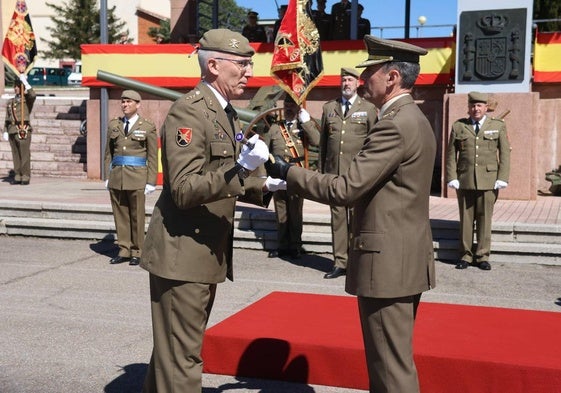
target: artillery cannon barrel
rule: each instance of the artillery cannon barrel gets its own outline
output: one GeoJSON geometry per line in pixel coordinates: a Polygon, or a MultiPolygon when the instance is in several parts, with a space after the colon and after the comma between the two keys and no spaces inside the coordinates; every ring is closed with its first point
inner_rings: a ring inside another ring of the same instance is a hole
{"type": "MultiPolygon", "coordinates": [[[[147,93],[174,101],[181,97],[184,94],[173,90],[156,86],[129,78],[101,70],[97,70],[97,79],[127,88],[147,93]]],[[[239,118],[241,121],[249,124],[259,113],[248,110],[235,107],[239,118]]]]}

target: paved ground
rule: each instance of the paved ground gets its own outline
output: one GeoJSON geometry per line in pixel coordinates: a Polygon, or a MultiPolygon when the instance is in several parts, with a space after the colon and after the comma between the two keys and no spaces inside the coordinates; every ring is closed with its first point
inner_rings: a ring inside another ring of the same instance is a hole
{"type": "MultiPolygon", "coordinates": [[[[147,273],[140,268],[124,265],[110,266],[107,260],[117,252],[113,243],[10,237],[0,237],[0,360],[0,391],[7,393],[42,393],[80,392],[139,393],[152,346],[147,273]]],[[[423,297],[423,301],[455,303],[520,308],[561,312],[561,267],[526,264],[496,264],[490,273],[473,268],[458,272],[453,265],[437,263],[438,286],[423,297]]],[[[220,284],[210,324],[215,324],[273,291],[287,291],[343,295],[344,279],[324,280],[321,276],[332,266],[328,255],[308,255],[295,262],[267,258],[266,252],[235,249],[235,282],[220,284]]],[[[250,379],[204,374],[204,393],[228,392],[291,393],[356,393],[360,390],[250,379]]]]}
{"type": "MultiPolygon", "coordinates": [[[[0,180],[0,200],[20,200],[33,201],[86,204],[90,203],[110,205],[109,194],[105,189],[103,181],[97,180],[52,178],[44,177],[33,177],[29,186],[11,185],[6,178],[0,180]]],[[[528,223],[561,225],[561,197],[539,195],[536,199],[531,201],[499,200],[496,204],[493,219],[495,223],[528,223]]],[[[458,220],[458,210],[456,198],[450,198],[430,197],[430,214],[432,219],[453,220],[458,220]]],[[[323,213],[329,215],[329,210],[328,206],[306,200],[304,207],[304,213],[323,213]]],[[[160,186],[158,190],[147,197],[146,206],[151,209],[159,195],[160,186]]]]}

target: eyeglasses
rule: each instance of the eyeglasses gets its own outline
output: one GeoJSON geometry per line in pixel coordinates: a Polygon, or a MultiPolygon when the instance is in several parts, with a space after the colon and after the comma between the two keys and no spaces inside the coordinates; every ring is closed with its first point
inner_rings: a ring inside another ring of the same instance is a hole
{"type": "Polygon", "coordinates": [[[243,70],[247,69],[249,66],[253,67],[254,63],[250,60],[240,60],[236,59],[220,58],[218,57],[214,59],[220,60],[224,60],[229,61],[236,64],[243,70]]]}

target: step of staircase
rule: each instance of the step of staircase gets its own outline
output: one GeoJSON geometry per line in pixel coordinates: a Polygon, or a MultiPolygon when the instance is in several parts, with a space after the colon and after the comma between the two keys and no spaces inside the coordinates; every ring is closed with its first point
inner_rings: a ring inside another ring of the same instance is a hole
{"type": "MultiPolygon", "coordinates": [[[[103,204],[71,204],[8,200],[2,200],[0,204],[0,234],[8,235],[72,239],[84,239],[114,241],[116,237],[113,217],[110,206],[103,204]]],[[[532,224],[493,223],[492,263],[536,263],[550,265],[561,265],[561,229],[558,225],[532,224]]],[[[235,216],[234,247],[241,248],[270,250],[276,248],[276,219],[273,211],[256,208],[238,207],[235,216]]],[[[303,245],[310,253],[332,253],[330,219],[329,214],[304,214],[303,245]]],[[[453,261],[457,258],[458,236],[458,221],[431,220],[435,258],[445,261],[453,261]]],[[[147,226],[152,213],[152,207],[147,207],[147,226]]]]}

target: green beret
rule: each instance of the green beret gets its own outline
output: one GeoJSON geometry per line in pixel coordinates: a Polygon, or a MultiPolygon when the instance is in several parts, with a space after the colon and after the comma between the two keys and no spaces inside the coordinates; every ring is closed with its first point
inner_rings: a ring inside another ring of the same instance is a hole
{"type": "Polygon", "coordinates": [[[245,57],[250,57],[254,55],[255,51],[249,44],[249,40],[239,33],[226,29],[213,29],[206,32],[204,34],[199,41],[199,50],[203,50],[214,51],[232,54],[245,57]]]}
{"type": "Polygon", "coordinates": [[[121,95],[121,99],[129,99],[139,102],[141,101],[141,97],[139,93],[133,90],[124,90],[121,95]]]}
{"type": "Polygon", "coordinates": [[[352,68],[345,67],[341,68],[341,76],[352,76],[358,79],[359,79],[360,75],[360,72],[359,72],[353,68],[352,68]]]}
{"type": "Polygon", "coordinates": [[[487,104],[489,98],[487,93],[475,92],[471,92],[469,93],[468,94],[468,102],[471,103],[483,103],[487,104]]]}
{"type": "Polygon", "coordinates": [[[382,39],[371,35],[365,35],[364,40],[368,53],[368,59],[356,66],[360,68],[366,67],[377,64],[394,61],[395,62],[404,62],[419,63],[419,57],[428,54],[427,50],[423,48],[414,45],[399,41],[382,39]]]}

